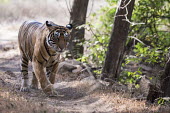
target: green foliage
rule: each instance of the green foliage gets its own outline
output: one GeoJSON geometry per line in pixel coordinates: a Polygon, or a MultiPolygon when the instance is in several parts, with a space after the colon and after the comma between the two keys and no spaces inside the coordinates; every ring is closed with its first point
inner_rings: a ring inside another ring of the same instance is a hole
{"type": "Polygon", "coordinates": [[[94,65],[94,66],[101,67],[103,65],[105,57],[105,55],[109,41],[110,36],[113,23],[114,16],[116,9],[116,1],[118,0],[107,0],[109,4],[109,6],[104,7],[100,9],[100,11],[96,14],[97,13],[92,14],[91,19],[92,22],[87,22],[87,24],[90,28],[90,30],[93,34],[93,39],[86,40],[85,44],[90,46],[87,47],[90,51],[88,55],[87,54],[83,56],[82,61],[86,61],[94,65]]]}
{"type": "Polygon", "coordinates": [[[156,100],[159,100],[156,102],[160,105],[164,105],[170,103],[170,98],[168,97],[166,97],[162,98],[164,97],[160,97],[156,100]]]}
{"type": "Polygon", "coordinates": [[[126,55],[125,63],[122,63],[122,65],[123,67],[128,64],[132,62],[136,63],[140,63],[138,62],[142,61],[142,59],[137,57],[138,56],[129,55],[127,57],[126,55]]]}
{"type": "MultiPolygon", "coordinates": [[[[169,14],[170,8],[170,0],[140,0],[136,1],[131,21],[135,24],[131,24],[131,26],[129,32],[129,36],[132,37],[136,37],[134,38],[128,38],[127,43],[127,45],[132,42],[134,42],[129,46],[133,47],[133,55],[134,57],[127,55],[126,54],[125,62],[122,66],[128,65],[127,64],[132,61],[135,62],[143,62],[154,65],[154,64],[158,64],[162,66],[164,66],[166,60],[166,56],[168,52],[168,48],[170,47],[170,12],[169,14]]],[[[96,13],[92,15],[92,17],[91,21],[86,24],[90,26],[90,31],[94,32],[93,33],[93,39],[87,40],[86,43],[88,46],[88,50],[90,50],[89,54],[84,55],[83,58],[84,61],[89,62],[95,66],[100,67],[102,67],[105,59],[105,56],[110,37],[111,32],[115,13],[118,0],[107,0],[108,4],[108,6],[103,7],[96,15],[96,13]]],[[[131,72],[127,71],[122,72],[120,80],[125,83],[125,82],[134,83],[136,79],[138,79],[139,78],[141,74],[140,70],[139,70],[135,72],[131,72]]]]}
{"type": "Polygon", "coordinates": [[[129,35],[135,36],[142,41],[145,45],[138,43],[135,45],[135,49],[134,50],[137,56],[146,58],[145,59],[144,62],[148,62],[150,64],[160,64],[162,67],[165,63],[166,57],[165,57],[168,52],[168,48],[170,45],[170,32],[167,30],[170,30],[169,21],[170,23],[170,15],[169,11],[170,9],[170,5],[169,0],[141,0],[137,2],[135,6],[135,10],[133,12],[132,20],[136,22],[143,23],[145,23],[144,24],[133,26],[131,27],[131,31],[129,35]]]}
{"type": "Polygon", "coordinates": [[[163,48],[157,48],[159,47],[152,48],[149,46],[144,46],[143,44],[139,43],[138,42],[135,46],[134,51],[135,52],[137,57],[142,59],[143,57],[144,61],[145,62],[151,64],[161,64],[159,65],[164,66],[165,62],[165,58],[167,57],[165,57],[168,52],[168,48],[164,48],[164,52],[162,49],[163,48]]]}
{"type": "Polygon", "coordinates": [[[137,80],[141,77],[142,73],[140,69],[142,68],[138,68],[138,70],[134,72],[127,71],[123,71],[120,76],[119,79],[120,82],[125,84],[130,83],[131,84],[135,84],[136,83],[136,79],[137,80]]]}
{"type": "MultiPolygon", "coordinates": [[[[141,68],[139,66],[138,69],[135,71],[136,70],[130,71],[128,69],[123,69],[125,70],[121,72],[120,75],[119,80],[120,82],[126,84],[130,84],[128,83],[136,85],[136,81],[140,78],[141,78],[142,74],[141,68]]],[[[142,59],[139,58],[135,56],[130,55],[128,56],[127,56],[124,62],[123,64],[122,62],[122,67],[125,68],[126,65],[130,63],[131,63],[135,64],[136,62],[136,64],[140,62],[142,59]]]]}

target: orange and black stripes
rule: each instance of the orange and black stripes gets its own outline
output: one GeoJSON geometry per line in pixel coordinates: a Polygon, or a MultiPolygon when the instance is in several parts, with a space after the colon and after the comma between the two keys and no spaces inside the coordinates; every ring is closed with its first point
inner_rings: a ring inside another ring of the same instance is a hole
{"type": "Polygon", "coordinates": [[[40,49],[40,54],[43,59],[43,60],[47,62],[48,61],[44,56],[41,51],[40,49]]]}
{"type": "MultiPolygon", "coordinates": [[[[68,27],[60,26],[48,21],[44,24],[35,21],[29,22],[31,21],[25,21],[21,26],[19,31],[18,38],[19,47],[21,55],[21,68],[22,78],[24,79],[28,79],[28,65],[29,61],[33,62],[34,64],[35,62],[37,63],[43,67],[46,68],[47,75],[49,75],[56,72],[55,67],[59,61],[59,54],[64,51],[68,42],[67,42],[70,37],[70,26],[68,27]]],[[[36,73],[36,67],[33,68],[35,68],[34,70],[36,73]]],[[[37,75],[35,76],[38,77],[42,75],[37,75]]]]}
{"type": "Polygon", "coordinates": [[[24,79],[28,79],[28,60],[26,58],[22,57],[21,62],[21,72],[23,76],[21,77],[24,79]]]}
{"type": "Polygon", "coordinates": [[[18,37],[19,48],[21,53],[21,68],[22,78],[24,79],[28,79],[28,64],[29,60],[32,61],[34,49],[35,40],[34,38],[33,40],[34,36],[33,32],[35,32],[41,24],[42,23],[34,22],[24,22],[20,28],[19,32],[18,37]]]}
{"type": "Polygon", "coordinates": [[[45,49],[49,56],[51,56],[51,54],[50,54],[48,46],[46,40],[44,40],[44,45],[45,49]]]}

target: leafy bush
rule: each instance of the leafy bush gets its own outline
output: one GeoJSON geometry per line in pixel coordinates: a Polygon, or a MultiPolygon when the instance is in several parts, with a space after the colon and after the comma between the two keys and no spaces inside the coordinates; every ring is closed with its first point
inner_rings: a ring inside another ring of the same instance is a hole
{"type": "MultiPolygon", "coordinates": [[[[162,66],[164,66],[166,60],[166,56],[168,52],[168,48],[170,45],[170,31],[169,33],[170,27],[169,25],[170,19],[169,20],[170,14],[169,12],[170,8],[170,4],[169,0],[138,0],[140,1],[136,1],[135,6],[132,17],[132,21],[131,26],[129,32],[129,37],[135,37],[133,38],[128,38],[127,42],[127,46],[131,46],[128,48],[133,48],[132,50],[133,56],[136,56],[134,60],[134,58],[130,58],[128,54],[124,60],[130,62],[132,61],[145,62],[149,64],[158,64],[162,66]]],[[[92,21],[86,24],[90,26],[90,30],[94,33],[93,40],[90,39],[85,42],[89,45],[91,45],[87,48],[90,50],[89,54],[83,56],[84,61],[86,61],[94,64],[94,66],[101,67],[102,67],[105,59],[105,55],[109,41],[115,14],[117,3],[118,0],[107,0],[108,4],[109,5],[104,7],[97,13],[99,14],[93,14],[92,17],[92,21]]],[[[138,72],[123,72],[126,77],[127,80],[128,78],[129,77],[134,78],[133,80],[129,79],[131,83],[135,79],[139,77],[137,73],[138,72]],[[136,76],[135,78],[133,77],[136,76]]]]}
{"type": "Polygon", "coordinates": [[[169,0],[141,0],[137,2],[133,13],[132,20],[139,23],[143,22],[144,24],[133,26],[131,28],[129,35],[134,36],[135,36],[142,41],[145,45],[144,45],[140,43],[136,43],[134,51],[138,57],[143,57],[145,58],[144,62],[146,62],[150,64],[160,64],[162,67],[165,63],[166,57],[165,57],[168,52],[168,48],[170,45],[170,32],[168,31],[170,28],[168,25],[168,24],[170,21],[168,18],[170,17],[169,11],[170,7],[170,3],[168,3],[169,0]]]}
{"type": "Polygon", "coordinates": [[[168,97],[160,97],[157,99],[157,103],[160,105],[163,105],[170,104],[170,98],[168,97]]]}
{"type": "Polygon", "coordinates": [[[105,7],[102,7],[98,13],[97,14],[95,13],[90,17],[92,17],[91,22],[87,22],[87,24],[90,28],[90,30],[93,34],[93,39],[86,40],[85,44],[88,45],[90,46],[88,47],[87,47],[90,51],[88,55],[84,55],[82,59],[85,61],[89,62],[95,66],[100,67],[102,67],[103,63],[104,63],[105,55],[109,41],[110,36],[112,28],[114,16],[116,9],[116,1],[118,0],[107,0],[107,1],[109,5],[105,7]]]}
{"type": "Polygon", "coordinates": [[[125,83],[129,84],[128,83],[132,84],[136,84],[136,81],[140,78],[141,78],[142,73],[139,67],[138,70],[134,72],[126,71],[124,71],[122,72],[120,78],[119,76],[119,81],[122,83],[127,84],[125,83]]]}

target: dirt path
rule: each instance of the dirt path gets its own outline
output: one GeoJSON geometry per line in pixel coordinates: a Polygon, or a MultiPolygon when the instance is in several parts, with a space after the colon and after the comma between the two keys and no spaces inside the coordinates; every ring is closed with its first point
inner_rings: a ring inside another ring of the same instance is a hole
{"type": "MultiPolygon", "coordinates": [[[[20,103],[12,104],[9,106],[16,106],[21,105],[25,106],[29,104],[34,103],[37,107],[32,106],[30,109],[26,108],[24,109],[27,111],[31,112],[35,110],[36,109],[42,109],[45,105],[45,107],[47,111],[51,111],[51,109],[56,111],[69,112],[86,112],[90,113],[99,112],[113,112],[113,104],[110,102],[106,102],[106,98],[108,98],[109,97],[103,95],[100,91],[94,91],[99,88],[99,85],[95,83],[95,80],[86,78],[86,79],[80,81],[76,80],[68,82],[63,81],[58,83],[54,85],[56,89],[60,94],[65,95],[62,97],[56,97],[50,98],[45,96],[41,90],[36,90],[30,89],[32,90],[28,93],[24,93],[19,91],[20,83],[21,80],[20,75],[20,64],[19,51],[17,45],[16,47],[16,42],[6,42],[8,43],[1,44],[0,47],[0,54],[1,52],[0,59],[0,86],[1,97],[6,98],[7,100],[15,103],[14,98],[20,99],[20,103]],[[40,107],[37,106],[42,103],[42,108],[40,107]],[[26,104],[25,101],[29,101],[26,104]]],[[[31,71],[31,67],[29,70],[31,71]]],[[[5,109],[6,105],[5,107],[2,109],[5,109]]],[[[4,111],[2,110],[2,112],[6,112],[4,111]]],[[[28,74],[31,75],[31,73],[28,74]]]]}
{"type": "MultiPolygon", "coordinates": [[[[20,76],[20,61],[19,52],[16,41],[12,42],[8,42],[0,43],[0,113],[26,113],[24,112],[31,113],[114,113],[125,112],[123,113],[130,112],[142,113],[155,112],[165,112],[170,111],[170,108],[167,106],[161,106],[154,104],[146,104],[146,100],[138,101],[130,96],[132,95],[128,93],[117,92],[113,92],[111,89],[104,86],[97,80],[92,77],[88,77],[81,80],[74,80],[69,82],[65,81],[61,81],[60,76],[57,76],[57,81],[54,85],[59,94],[64,95],[63,97],[53,97],[49,98],[43,93],[41,89],[37,90],[31,89],[29,93],[19,91],[21,79],[20,76]]],[[[31,65],[29,71],[29,75],[31,75],[31,65]]]]}

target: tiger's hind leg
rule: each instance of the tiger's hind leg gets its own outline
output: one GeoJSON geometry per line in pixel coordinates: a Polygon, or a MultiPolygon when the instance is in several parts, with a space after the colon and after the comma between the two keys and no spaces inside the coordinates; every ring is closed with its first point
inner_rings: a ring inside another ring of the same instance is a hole
{"type": "Polygon", "coordinates": [[[22,81],[20,91],[27,92],[29,91],[29,87],[28,82],[29,82],[28,73],[28,62],[29,62],[27,58],[23,55],[22,54],[21,63],[21,71],[22,81]]]}
{"type": "Polygon", "coordinates": [[[36,77],[34,72],[32,72],[33,76],[31,86],[31,88],[36,89],[38,89],[38,81],[36,77]]]}

